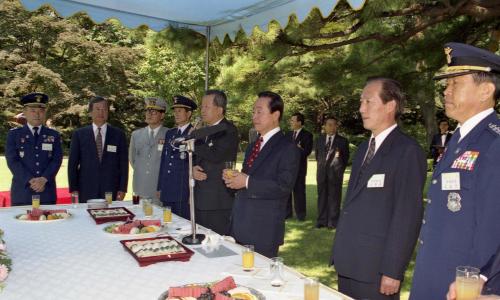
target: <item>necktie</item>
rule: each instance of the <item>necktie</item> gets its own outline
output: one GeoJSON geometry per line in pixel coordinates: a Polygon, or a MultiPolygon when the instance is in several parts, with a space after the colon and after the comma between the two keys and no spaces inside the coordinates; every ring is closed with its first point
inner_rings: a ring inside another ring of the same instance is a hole
{"type": "Polygon", "coordinates": [[[293,136],[293,140],[295,141],[297,137],[297,131],[294,131],[293,136]]]}
{"type": "Polygon", "coordinates": [[[460,134],[460,130],[458,129],[456,129],[449,142],[448,143],[444,153],[444,158],[445,158],[450,155],[453,155],[453,153],[456,149],[461,136],[460,134]]]}
{"type": "Polygon", "coordinates": [[[256,159],[260,151],[260,147],[263,141],[263,139],[261,136],[255,143],[252,149],[252,151],[248,160],[247,163],[248,168],[251,168],[255,159],[256,159]]]}
{"type": "Polygon", "coordinates": [[[96,144],[98,157],[99,161],[101,161],[103,152],[102,145],[102,138],[101,129],[102,128],[98,127],[98,131],[96,139],[96,144]]]}
{"type": "Polygon", "coordinates": [[[365,159],[363,163],[362,168],[366,168],[370,163],[375,153],[375,138],[371,138],[370,141],[369,146],[365,159]]]}
{"type": "Polygon", "coordinates": [[[332,138],[330,135],[327,139],[326,150],[328,152],[330,150],[332,142],[332,138]]]}
{"type": "Polygon", "coordinates": [[[151,145],[155,144],[154,143],[154,131],[150,129],[149,130],[150,135],[149,133],[150,146],[151,145]]]}
{"type": "Polygon", "coordinates": [[[33,127],[34,133],[35,145],[38,141],[39,133],[38,134],[39,127],[33,127]]]}

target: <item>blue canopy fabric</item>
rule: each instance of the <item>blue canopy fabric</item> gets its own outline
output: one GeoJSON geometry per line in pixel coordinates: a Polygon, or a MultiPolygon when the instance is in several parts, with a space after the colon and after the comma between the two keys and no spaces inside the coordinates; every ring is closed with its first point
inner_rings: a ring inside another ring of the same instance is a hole
{"type": "MultiPolygon", "coordinates": [[[[144,24],[157,32],[167,27],[182,28],[188,28],[205,35],[210,31],[210,39],[218,38],[222,41],[227,33],[232,40],[240,29],[249,35],[256,25],[266,32],[270,20],[275,20],[283,26],[287,24],[290,15],[295,14],[300,22],[304,20],[313,8],[318,8],[324,16],[328,16],[337,4],[339,0],[162,0],[29,0],[21,0],[22,4],[29,10],[34,10],[45,4],[49,4],[60,14],[65,17],[69,16],[81,11],[85,11],[97,22],[102,22],[112,18],[118,19],[123,24],[128,27],[134,28],[144,24]]],[[[353,9],[358,10],[363,7],[365,0],[346,0],[353,9]]]]}

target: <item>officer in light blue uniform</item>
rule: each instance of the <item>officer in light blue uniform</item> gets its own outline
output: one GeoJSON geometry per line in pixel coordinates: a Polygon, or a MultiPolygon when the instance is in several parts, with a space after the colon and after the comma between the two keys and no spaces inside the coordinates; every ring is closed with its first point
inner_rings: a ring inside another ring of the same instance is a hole
{"type": "Polygon", "coordinates": [[[446,115],[450,118],[457,120],[459,124],[448,144],[443,156],[439,159],[433,174],[429,190],[427,207],[420,234],[418,252],[410,297],[411,300],[445,299],[448,287],[455,278],[456,266],[472,266],[479,267],[484,266],[500,245],[500,122],[494,108],[500,96],[500,57],[488,51],[467,45],[456,43],[445,44],[448,66],[444,73],[435,78],[446,78],[447,87],[444,92],[444,103],[446,115]]]}
{"type": "Polygon", "coordinates": [[[187,152],[180,151],[184,145],[172,145],[175,139],[187,136],[194,127],[189,123],[193,112],[197,107],[196,103],[192,100],[183,96],[174,96],[173,108],[176,127],[168,130],[165,135],[165,143],[163,147],[159,177],[158,182],[158,190],[160,193],[160,199],[163,205],[171,207],[173,213],[187,219],[190,219],[189,206],[189,187],[188,183],[189,171],[187,152]]]}
{"type": "Polygon", "coordinates": [[[6,158],[8,167],[13,175],[11,187],[11,201],[12,205],[31,205],[32,201],[32,195],[40,195],[40,204],[56,204],[56,184],[55,179],[62,162],[62,155],[60,135],[57,131],[41,125],[45,122],[46,107],[48,100],[48,96],[41,93],[32,93],[21,97],[21,103],[24,107],[23,112],[28,122],[23,126],[10,130],[7,137],[6,148],[6,158]]]}

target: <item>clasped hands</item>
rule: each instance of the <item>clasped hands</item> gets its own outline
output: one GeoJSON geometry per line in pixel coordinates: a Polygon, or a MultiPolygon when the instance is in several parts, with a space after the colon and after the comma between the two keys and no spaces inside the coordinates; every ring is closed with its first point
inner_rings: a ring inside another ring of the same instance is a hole
{"type": "Polygon", "coordinates": [[[39,193],[43,192],[45,188],[45,184],[46,184],[48,180],[44,177],[35,177],[29,180],[30,188],[35,192],[39,193]]]}

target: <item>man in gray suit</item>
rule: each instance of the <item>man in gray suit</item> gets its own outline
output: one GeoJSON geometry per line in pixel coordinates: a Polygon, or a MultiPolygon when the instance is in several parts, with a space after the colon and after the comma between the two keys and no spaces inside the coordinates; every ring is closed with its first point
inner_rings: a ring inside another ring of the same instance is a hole
{"type": "Polygon", "coordinates": [[[166,109],[166,103],[163,99],[153,98],[147,98],[145,102],[145,120],[148,126],[136,130],[132,132],[129,149],[129,156],[131,165],[133,169],[133,192],[143,198],[150,198],[158,202],[157,193],[157,184],[162,152],[165,140],[165,135],[167,128],[163,126],[163,122],[166,109]]]}

